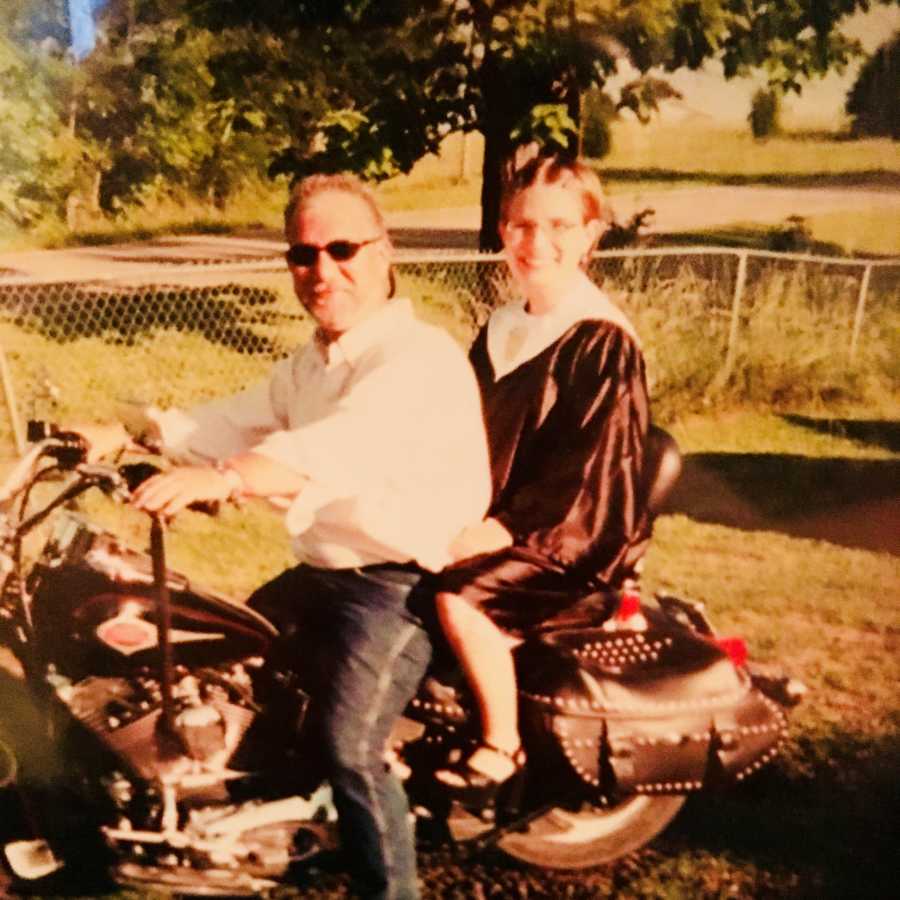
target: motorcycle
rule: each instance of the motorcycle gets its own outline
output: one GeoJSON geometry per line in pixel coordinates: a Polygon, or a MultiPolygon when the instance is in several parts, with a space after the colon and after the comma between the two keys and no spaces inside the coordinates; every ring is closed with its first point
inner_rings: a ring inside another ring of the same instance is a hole
{"type": "MultiPolygon", "coordinates": [[[[276,666],[278,631],[263,616],[197,584],[166,566],[165,521],[152,516],[149,553],[131,548],[71,508],[81,493],[96,488],[125,503],[138,483],[158,470],[146,463],[89,464],[80,436],[31,423],[31,448],[0,488],[0,639],[16,658],[41,720],[41,732],[66,764],[49,784],[14,787],[16,760],[0,743],[0,790],[27,812],[21,819],[33,831],[5,844],[5,861],[17,879],[40,879],[83,851],[84,835],[93,836],[114,883],[209,896],[258,895],[281,884],[309,860],[336,846],[336,813],[316,762],[315,737],[304,726],[316,699],[304,690],[302,673],[276,666]],[[52,524],[49,536],[31,565],[22,549],[27,535],[52,524]],[[45,484],[54,484],[54,496],[36,505],[33,498],[45,484]]],[[[783,674],[750,666],[740,640],[718,638],[699,604],[661,593],[652,604],[641,602],[636,559],[633,574],[616,589],[585,597],[545,631],[515,648],[521,730],[528,761],[523,774],[487,808],[465,808],[450,798],[433,773],[478,740],[478,717],[460,675],[447,665],[433,667],[393,733],[384,758],[404,779],[421,838],[477,851],[490,846],[537,866],[577,869],[609,861],[645,844],[671,821],[690,793],[745,779],[773,758],[786,734],[786,712],[805,690],[783,674]]],[[[678,447],[664,431],[652,429],[644,501],[647,531],[680,471],[678,447]]]]}

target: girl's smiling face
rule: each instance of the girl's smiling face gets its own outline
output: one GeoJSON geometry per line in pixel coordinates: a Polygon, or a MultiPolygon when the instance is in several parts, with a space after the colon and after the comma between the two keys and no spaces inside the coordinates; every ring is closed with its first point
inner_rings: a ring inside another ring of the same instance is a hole
{"type": "Polygon", "coordinates": [[[549,183],[538,183],[520,191],[510,201],[500,230],[507,261],[513,276],[527,297],[530,290],[564,287],[580,270],[583,262],[600,233],[602,226],[598,220],[585,221],[583,202],[579,191],[567,186],[549,183]]]}

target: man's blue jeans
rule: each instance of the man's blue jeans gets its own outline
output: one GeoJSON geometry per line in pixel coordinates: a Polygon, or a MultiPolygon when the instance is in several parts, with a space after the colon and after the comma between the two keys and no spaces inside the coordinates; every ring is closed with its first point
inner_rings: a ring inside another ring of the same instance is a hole
{"type": "Polygon", "coordinates": [[[250,598],[250,605],[273,621],[296,658],[290,662],[297,671],[313,680],[310,714],[321,732],[339,823],[342,846],[358,895],[373,900],[411,900],[418,897],[413,826],[404,789],[385,764],[385,748],[392,726],[414,694],[430,659],[431,643],[419,620],[407,610],[408,597],[422,576],[416,571],[389,565],[327,571],[300,564],[264,586],[250,598]]]}

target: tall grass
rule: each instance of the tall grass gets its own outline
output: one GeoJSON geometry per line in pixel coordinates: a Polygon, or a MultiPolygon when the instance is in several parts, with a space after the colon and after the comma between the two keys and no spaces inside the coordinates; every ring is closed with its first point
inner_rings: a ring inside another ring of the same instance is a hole
{"type": "Polygon", "coordinates": [[[849,349],[860,274],[830,270],[814,265],[781,265],[760,261],[750,265],[733,356],[729,361],[728,348],[735,260],[669,260],[636,259],[620,265],[607,277],[605,285],[633,318],[644,343],[658,416],[670,422],[689,410],[746,406],[779,409],[864,408],[891,413],[898,409],[897,328],[900,323],[896,286],[886,282],[871,290],[864,333],[851,360],[849,349]]]}
{"type": "Polygon", "coordinates": [[[642,126],[624,122],[613,123],[613,140],[611,153],[600,162],[601,169],[615,171],[619,178],[697,176],[712,182],[730,179],[788,183],[817,178],[827,180],[846,175],[848,182],[861,176],[900,176],[900,165],[895,142],[885,138],[852,140],[819,136],[781,136],[757,141],[747,130],[660,123],[642,126]]]}

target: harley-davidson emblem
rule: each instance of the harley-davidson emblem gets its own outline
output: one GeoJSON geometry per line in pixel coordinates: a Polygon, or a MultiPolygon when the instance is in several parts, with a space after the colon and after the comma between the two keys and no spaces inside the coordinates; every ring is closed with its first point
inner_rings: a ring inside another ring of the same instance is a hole
{"type": "MultiPolygon", "coordinates": [[[[96,637],[107,646],[122,654],[127,656],[158,645],[158,630],[155,624],[142,617],[144,610],[141,605],[125,603],[116,616],[101,623],[95,630],[96,637]]],[[[205,632],[180,629],[173,629],[169,632],[172,643],[203,642],[225,640],[225,634],[220,632],[205,632]]]]}

